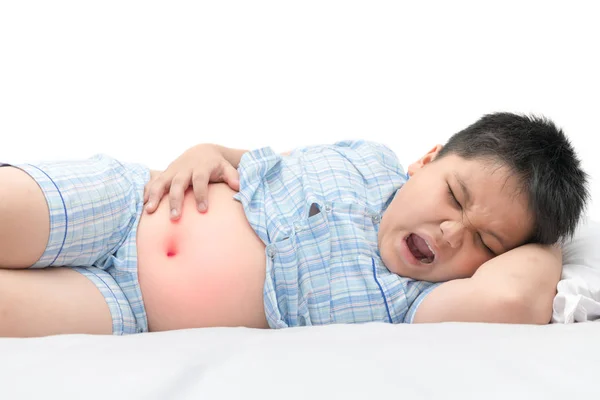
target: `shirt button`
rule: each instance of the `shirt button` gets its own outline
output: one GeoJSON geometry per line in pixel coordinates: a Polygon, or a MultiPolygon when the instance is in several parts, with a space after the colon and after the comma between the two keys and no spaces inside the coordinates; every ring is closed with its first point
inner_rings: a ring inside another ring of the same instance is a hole
{"type": "Polygon", "coordinates": [[[267,251],[267,253],[270,258],[274,258],[274,257],[276,253],[276,252],[273,248],[269,248],[267,251]]]}
{"type": "Polygon", "coordinates": [[[331,206],[329,205],[325,205],[325,206],[324,208],[326,212],[330,212],[331,210],[331,206]]]}
{"type": "Polygon", "coordinates": [[[372,217],[372,221],[375,223],[379,223],[380,221],[380,216],[378,215],[373,215],[372,217]]]}
{"type": "Polygon", "coordinates": [[[294,226],[295,231],[298,232],[302,231],[303,229],[302,225],[298,223],[295,223],[294,226]]]}

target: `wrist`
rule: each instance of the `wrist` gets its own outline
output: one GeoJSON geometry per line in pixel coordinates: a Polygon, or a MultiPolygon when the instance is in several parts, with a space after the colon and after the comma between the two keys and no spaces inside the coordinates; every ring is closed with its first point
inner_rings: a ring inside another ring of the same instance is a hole
{"type": "Polygon", "coordinates": [[[512,250],[489,261],[482,266],[471,279],[479,285],[486,287],[486,291],[496,299],[499,307],[509,311],[514,322],[522,323],[541,324],[547,323],[551,317],[553,301],[556,294],[556,287],[560,278],[562,263],[562,256],[559,246],[544,246],[533,244],[528,244],[512,250]]]}
{"type": "Polygon", "coordinates": [[[242,157],[248,150],[230,148],[223,146],[219,145],[215,145],[216,148],[221,154],[234,168],[238,168],[240,161],[242,157]]]}

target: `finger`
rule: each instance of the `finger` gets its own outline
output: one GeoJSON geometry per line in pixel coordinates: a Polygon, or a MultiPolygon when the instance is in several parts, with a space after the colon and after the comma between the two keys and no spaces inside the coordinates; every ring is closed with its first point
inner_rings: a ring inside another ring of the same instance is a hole
{"type": "Polygon", "coordinates": [[[171,219],[178,219],[181,215],[182,208],[184,199],[185,193],[190,184],[190,179],[191,171],[185,171],[177,174],[172,180],[170,189],[169,193],[170,213],[171,219]]]}
{"type": "Polygon", "coordinates": [[[150,181],[144,186],[143,203],[144,204],[146,204],[148,200],[149,196],[149,188],[152,183],[152,181],[150,181]]]}
{"type": "Polygon", "coordinates": [[[192,183],[198,209],[202,213],[207,211],[208,207],[207,193],[208,185],[209,178],[207,174],[198,172],[194,172],[192,179],[192,183]]]}
{"type": "Polygon", "coordinates": [[[231,189],[238,191],[239,191],[239,174],[236,168],[234,168],[231,164],[227,163],[224,167],[223,176],[223,180],[229,185],[231,189]]]}
{"type": "Polygon", "coordinates": [[[149,186],[148,191],[148,201],[145,208],[148,213],[151,213],[155,211],[168,186],[167,184],[167,180],[158,178],[149,186]]]}
{"type": "Polygon", "coordinates": [[[154,186],[158,179],[157,177],[154,178],[149,180],[144,187],[144,192],[143,199],[145,205],[149,200],[150,196],[150,189],[154,186]]]}
{"type": "Polygon", "coordinates": [[[158,179],[158,175],[154,175],[151,171],[149,180],[144,187],[144,193],[143,198],[144,204],[148,202],[150,190],[149,190],[156,181],[158,179]]]}

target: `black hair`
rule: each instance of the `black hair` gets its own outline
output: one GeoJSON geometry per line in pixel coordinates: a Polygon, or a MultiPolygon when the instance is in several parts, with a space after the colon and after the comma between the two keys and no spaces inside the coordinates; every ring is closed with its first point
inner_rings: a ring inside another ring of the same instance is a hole
{"type": "Polygon", "coordinates": [[[577,227],[590,195],[587,187],[588,175],[581,167],[576,152],[563,131],[550,120],[544,117],[523,115],[502,112],[485,115],[471,125],[451,137],[435,159],[438,160],[449,154],[455,154],[465,159],[481,159],[485,161],[498,161],[520,180],[520,191],[528,196],[528,204],[533,216],[534,228],[528,243],[553,244],[572,236],[577,227]]]}

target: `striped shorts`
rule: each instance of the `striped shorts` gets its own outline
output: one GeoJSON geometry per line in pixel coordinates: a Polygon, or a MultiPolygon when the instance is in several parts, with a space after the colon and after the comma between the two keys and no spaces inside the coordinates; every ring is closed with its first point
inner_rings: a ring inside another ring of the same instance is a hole
{"type": "Polygon", "coordinates": [[[32,164],[10,164],[29,174],[38,184],[45,195],[50,215],[50,234],[46,249],[40,259],[30,268],[40,268],[56,266],[70,267],[90,279],[104,296],[112,315],[113,335],[148,332],[148,323],[137,275],[137,260],[136,237],[137,227],[143,208],[143,190],[150,177],[150,169],[140,164],[123,163],[104,155],[95,155],[84,160],[43,162],[32,164]]]}

